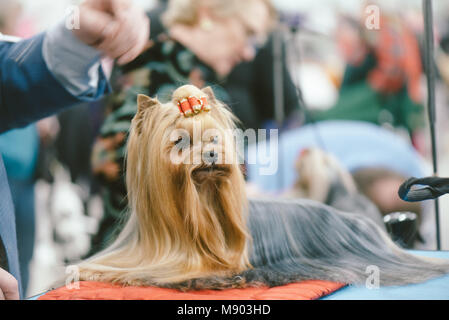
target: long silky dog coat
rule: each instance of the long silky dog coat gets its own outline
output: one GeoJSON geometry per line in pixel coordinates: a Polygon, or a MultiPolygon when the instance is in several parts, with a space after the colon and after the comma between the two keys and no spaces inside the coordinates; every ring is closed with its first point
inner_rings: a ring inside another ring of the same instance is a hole
{"type": "Polygon", "coordinates": [[[449,261],[417,257],[401,249],[392,242],[384,231],[370,219],[357,214],[343,212],[310,200],[247,200],[245,193],[245,184],[239,163],[218,164],[203,157],[201,163],[173,162],[173,154],[184,160],[196,155],[235,156],[235,143],[227,136],[226,129],[235,128],[234,117],[214,96],[210,88],[201,89],[191,86],[184,86],[175,91],[172,102],[164,105],[144,95],[138,98],[138,111],[134,119],[128,141],[127,176],[129,219],[122,232],[111,246],[90,259],[79,264],[80,279],[112,282],[127,285],[149,285],[186,289],[215,289],[263,285],[274,286],[309,279],[328,280],[351,284],[364,284],[368,277],[367,270],[368,266],[376,266],[380,273],[380,285],[400,285],[420,282],[449,273],[449,261]],[[191,142],[183,144],[182,134],[173,138],[172,131],[182,129],[186,136],[194,136],[194,127],[199,124],[205,129],[214,129],[222,136],[216,139],[202,138],[205,146],[199,147],[191,142]],[[197,102],[187,114],[188,100],[197,102]],[[222,147],[216,149],[218,140],[222,142],[222,147]],[[205,103],[210,103],[209,108],[205,109],[205,103]]]}

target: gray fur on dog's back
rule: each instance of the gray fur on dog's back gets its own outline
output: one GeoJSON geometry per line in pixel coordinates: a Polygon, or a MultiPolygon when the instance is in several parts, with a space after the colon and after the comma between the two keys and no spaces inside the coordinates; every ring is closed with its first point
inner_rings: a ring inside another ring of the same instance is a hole
{"type": "Polygon", "coordinates": [[[250,204],[249,227],[252,237],[250,260],[254,268],[243,273],[246,283],[259,282],[274,286],[307,279],[315,279],[335,281],[353,284],[364,284],[369,275],[366,268],[373,265],[378,267],[380,272],[380,285],[399,285],[422,282],[449,273],[449,261],[419,258],[399,248],[389,239],[388,235],[371,220],[361,215],[340,212],[328,206],[309,200],[251,200],[250,204]]]}

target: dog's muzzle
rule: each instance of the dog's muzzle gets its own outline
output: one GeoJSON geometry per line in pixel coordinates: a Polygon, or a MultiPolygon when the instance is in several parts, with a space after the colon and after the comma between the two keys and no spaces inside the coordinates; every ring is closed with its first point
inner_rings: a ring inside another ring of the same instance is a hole
{"type": "Polygon", "coordinates": [[[207,151],[203,153],[202,157],[205,164],[213,166],[213,165],[217,164],[218,158],[218,153],[212,150],[211,151],[207,151]]]}

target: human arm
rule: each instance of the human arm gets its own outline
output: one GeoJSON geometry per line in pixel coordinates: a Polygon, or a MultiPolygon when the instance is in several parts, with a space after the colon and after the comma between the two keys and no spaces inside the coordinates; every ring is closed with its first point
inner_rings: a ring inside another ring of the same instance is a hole
{"type": "Polygon", "coordinates": [[[59,111],[78,102],[96,100],[109,91],[109,87],[99,64],[100,52],[112,58],[118,58],[120,62],[128,62],[134,58],[146,44],[148,36],[148,20],[143,12],[138,11],[128,0],[87,0],[80,8],[80,28],[72,30],[64,29],[63,24],[32,38],[15,43],[0,42],[0,132],[25,125],[59,111]]]}

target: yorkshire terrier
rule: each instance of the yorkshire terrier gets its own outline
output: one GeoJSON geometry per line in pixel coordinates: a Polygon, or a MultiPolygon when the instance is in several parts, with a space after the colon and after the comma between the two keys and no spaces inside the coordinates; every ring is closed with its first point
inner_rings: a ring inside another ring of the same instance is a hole
{"type": "Polygon", "coordinates": [[[143,95],[138,95],[138,110],[133,120],[127,143],[126,180],[128,190],[129,218],[123,230],[112,245],[91,258],[79,264],[80,279],[118,283],[125,285],[147,285],[185,289],[216,289],[263,285],[274,286],[309,279],[316,279],[363,284],[367,278],[367,266],[375,265],[380,269],[380,285],[397,285],[420,282],[449,272],[449,262],[415,257],[396,246],[384,231],[368,218],[361,215],[345,213],[311,200],[248,200],[245,193],[245,184],[233,134],[236,120],[228,108],[215,98],[211,88],[199,89],[188,84],[176,90],[170,103],[162,104],[157,100],[143,95]]]}
{"type": "Polygon", "coordinates": [[[350,172],[331,154],[315,147],[302,149],[295,162],[295,170],[297,174],[297,178],[292,188],[282,194],[283,198],[309,199],[317,201],[333,207],[339,210],[347,212],[359,212],[372,219],[377,225],[383,229],[385,228],[381,213],[374,203],[372,202],[359,191],[355,182],[350,172]]]}

